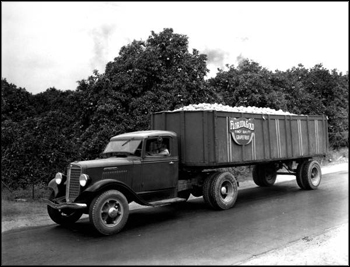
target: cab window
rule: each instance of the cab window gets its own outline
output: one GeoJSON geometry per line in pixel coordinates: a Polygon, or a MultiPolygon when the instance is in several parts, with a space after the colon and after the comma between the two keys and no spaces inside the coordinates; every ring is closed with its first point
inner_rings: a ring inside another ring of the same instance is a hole
{"type": "Polygon", "coordinates": [[[170,138],[168,137],[160,137],[156,138],[152,138],[147,140],[146,145],[146,156],[169,156],[171,152],[170,149],[170,138]]]}

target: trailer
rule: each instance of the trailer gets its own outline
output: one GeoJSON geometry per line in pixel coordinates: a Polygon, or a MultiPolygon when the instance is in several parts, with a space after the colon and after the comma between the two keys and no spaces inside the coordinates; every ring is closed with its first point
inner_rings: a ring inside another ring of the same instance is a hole
{"type": "Polygon", "coordinates": [[[155,207],[188,200],[191,194],[197,197],[202,196],[208,207],[217,210],[225,210],[233,207],[238,196],[238,181],[233,174],[224,168],[253,165],[252,177],[255,183],[262,187],[271,186],[275,183],[277,175],[286,173],[277,171],[283,168],[290,174],[295,175],[298,186],[304,190],[318,189],[322,176],[320,164],[315,159],[326,155],[328,147],[328,125],[326,116],[310,116],[219,111],[215,110],[181,110],[158,112],[151,115],[151,130],[126,133],[112,137],[104,150],[101,159],[71,162],[65,172],[58,172],[49,184],[51,195],[46,201],[49,217],[58,224],[68,224],[76,222],[84,213],[89,214],[90,222],[98,232],[104,235],[110,235],[120,232],[127,222],[129,214],[129,203],[134,202],[143,205],[155,207]]]}
{"type": "Polygon", "coordinates": [[[173,131],[178,135],[181,154],[180,161],[183,166],[190,167],[228,167],[261,163],[297,160],[319,156],[323,156],[327,153],[328,141],[328,128],[326,116],[274,115],[269,114],[235,113],[203,110],[197,111],[159,112],[151,116],[151,129],[173,131]]]}

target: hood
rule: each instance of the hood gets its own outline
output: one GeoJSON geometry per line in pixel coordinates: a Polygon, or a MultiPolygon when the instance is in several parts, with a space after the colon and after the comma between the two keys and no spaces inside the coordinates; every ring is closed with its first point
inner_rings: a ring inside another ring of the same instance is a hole
{"type": "Polygon", "coordinates": [[[100,159],[90,160],[74,162],[70,163],[73,165],[78,165],[82,167],[84,169],[96,168],[103,167],[124,166],[133,164],[135,159],[133,158],[124,158],[110,157],[112,158],[100,159]]]}

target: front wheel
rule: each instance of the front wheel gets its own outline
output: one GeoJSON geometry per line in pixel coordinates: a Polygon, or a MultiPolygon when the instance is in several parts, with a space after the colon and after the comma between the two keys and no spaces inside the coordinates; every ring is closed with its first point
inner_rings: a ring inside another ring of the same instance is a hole
{"type": "MultiPolygon", "coordinates": [[[[84,212],[80,212],[82,211],[71,209],[55,209],[49,206],[47,206],[47,210],[50,218],[56,223],[61,225],[65,225],[72,224],[79,220],[84,212]]],[[[52,192],[49,198],[51,200],[55,199],[54,198],[54,192],[52,192]]]]}
{"type": "Polygon", "coordinates": [[[120,192],[116,190],[109,190],[96,197],[91,203],[89,213],[90,221],[98,232],[104,235],[110,235],[115,234],[122,230],[126,223],[128,219],[129,213],[129,209],[128,202],[124,195],[120,192]]]}

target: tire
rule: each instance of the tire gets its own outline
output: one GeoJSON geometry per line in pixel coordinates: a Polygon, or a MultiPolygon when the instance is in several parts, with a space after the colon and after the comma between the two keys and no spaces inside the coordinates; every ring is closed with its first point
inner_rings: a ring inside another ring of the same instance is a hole
{"type": "Polygon", "coordinates": [[[214,206],[212,202],[210,194],[210,190],[211,184],[215,176],[216,176],[220,173],[216,172],[209,175],[209,176],[205,178],[203,185],[203,198],[205,202],[209,208],[214,208],[214,206]]]}
{"type": "Polygon", "coordinates": [[[276,180],[277,176],[277,171],[274,165],[275,164],[265,164],[263,165],[256,165],[254,166],[252,176],[253,174],[253,179],[256,185],[263,187],[268,187],[273,186],[276,180]]]}
{"type": "Polygon", "coordinates": [[[255,165],[253,168],[252,175],[254,183],[259,186],[263,186],[261,181],[260,170],[258,166],[260,165],[255,165]]]}
{"type": "Polygon", "coordinates": [[[233,207],[237,199],[238,193],[238,187],[237,182],[234,176],[229,172],[219,172],[214,178],[210,185],[210,199],[214,209],[220,210],[224,210],[229,209],[233,207]]]}
{"type": "MultiPolygon", "coordinates": [[[[55,209],[49,206],[47,206],[47,210],[50,218],[56,223],[60,225],[67,225],[72,224],[79,220],[81,217],[83,213],[82,211],[71,209],[55,209]]],[[[54,199],[54,192],[52,192],[49,198],[50,200],[54,199]]]]}
{"type": "Polygon", "coordinates": [[[317,189],[321,182],[322,176],[321,168],[320,164],[316,161],[308,161],[303,165],[302,172],[302,183],[304,186],[306,190],[313,190],[317,189]]]}
{"type": "Polygon", "coordinates": [[[129,207],[128,202],[124,195],[120,192],[116,190],[109,190],[96,197],[92,202],[89,209],[89,216],[91,224],[93,225],[98,232],[104,235],[110,235],[115,234],[121,231],[125,225],[128,219],[129,215],[129,207]]]}
{"type": "Polygon", "coordinates": [[[299,187],[304,190],[306,189],[303,183],[302,176],[302,171],[304,167],[304,165],[309,161],[303,161],[299,163],[297,167],[296,176],[296,180],[299,187]]]}

